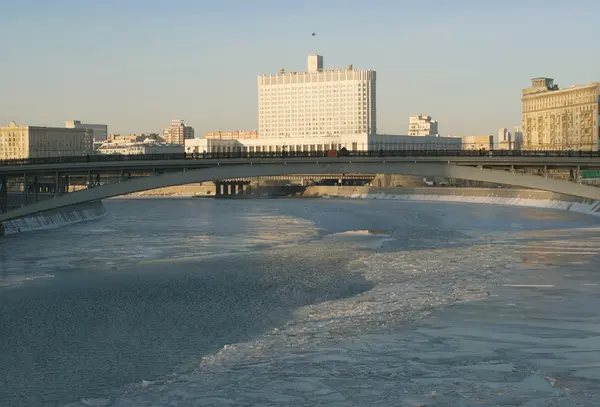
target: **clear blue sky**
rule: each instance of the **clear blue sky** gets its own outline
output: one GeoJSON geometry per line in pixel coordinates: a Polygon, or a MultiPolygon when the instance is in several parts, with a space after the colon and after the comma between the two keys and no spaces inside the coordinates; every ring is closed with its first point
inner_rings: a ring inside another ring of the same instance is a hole
{"type": "Polygon", "coordinates": [[[325,67],[343,67],[351,63],[357,68],[375,68],[378,72],[378,127],[381,132],[406,135],[409,115],[424,113],[439,119],[441,134],[466,135],[495,134],[499,127],[512,127],[520,122],[520,92],[534,76],[552,76],[561,87],[600,80],[600,36],[598,26],[599,0],[405,0],[304,0],[300,1],[248,0],[101,0],[3,0],[1,9],[0,40],[0,124],[14,120],[21,124],[62,126],[68,118],[109,125],[109,133],[157,132],[173,119],[183,119],[200,133],[217,130],[253,129],[257,127],[257,100],[256,77],[263,73],[277,73],[280,68],[304,70],[307,54],[317,52],[324,55],[325,67]]]}

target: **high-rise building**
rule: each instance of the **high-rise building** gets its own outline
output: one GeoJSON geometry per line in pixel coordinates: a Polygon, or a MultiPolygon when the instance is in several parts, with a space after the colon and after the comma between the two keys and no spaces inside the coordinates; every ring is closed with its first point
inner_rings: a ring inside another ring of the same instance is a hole
{"type": "Polygon", "coordinates": [[[494,149],[507,150],[514,150],[512,135],[507,128],[500,128],[498,131],[498,137],[494,141],[494,149]]]}
{"type": "Polygon", "coordinates": [[[67,120],[65,127],[68,128],[89,129],[92,130],[94,142],[101,142],[106,141],[108,136],[107,125],[103,124],[92,124],[82,123],[78,120],[67,120]]]}
{"type": "Polygon", "coordinates": [[[438,128],[438,121],[432,120],[431,116],[420,115],[416,116],[411,116],[409,119],[409,123],[408,136],[423,136],[436,135],[439,133],[438,128]]]}
{"type": "Polygon", "coordinates": [[[522,97],[522,125],[524,136],[523,149],[562,149],[589,150],[598,151],[599,145],[600,83],[594,82],[587,85],[575,85],[570,88],[561,89],[555,84],[553,79],[544,77],[532,79],[532,86],[523,90],[522,97]]]}
{"type": "Polygon", "coordinates": [[[163,132],[163,137],[167,143],[174,144],[184,145],[186,139],[194,139],[194,131],[193,127],[185,125],[183,120],[173,120],[170,127],[165,129],[163,132]]]}
{"type": "Polygon", "coordinates": [[[519,125],[514,127],[513,135],[514,147],[515,150],[519,150],[522,149],[523,143],[523,131],[521,126],[519,125]]]}
{"type": "Polygon", "coordinates": [[[81,156],[93,153],[93,134],[92,130],[85,128],[62,128],[31,126],[19,126],[13,121],[8,126],[0,127],[0,159],[15,159],[30,158],[76,156],[81,156]]]}
{"type": "Polygon", "coordinates": [[[355,70],[352,65],[342,69],[324,69],[322,55],[309,55],[308,60],[308,70],[303,72],[287,72],[282,69],[279,74],[258,76],[259,138],[297,138],[326,137],[338,138],[345,135],[365,134],[372,135],[376,134],[376,72],[372,70],[355,70]]]}

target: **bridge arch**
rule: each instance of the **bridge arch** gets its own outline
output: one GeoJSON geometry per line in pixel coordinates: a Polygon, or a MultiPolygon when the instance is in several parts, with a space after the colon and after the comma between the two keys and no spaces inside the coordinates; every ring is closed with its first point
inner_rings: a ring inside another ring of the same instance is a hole
{"type": "Polygon", "coordinates": [[[287,163],[283,162],[273,163],[223,165],[206,168],[146,177],[76,192],[33,204],[1,214],[0,221],[17,218],[45,211],[87,202],[159,188],[225,179],[297,174],[337,174],[350,173],[373,174],[383,173],[429,177],[442,177],[495,183],[548,191],[600,201],[600,188],[588,186],[564,180],[549,179],[539,176],[489,169],[441,163],[373,162],[350,162],[336,163],[287,163]]]}

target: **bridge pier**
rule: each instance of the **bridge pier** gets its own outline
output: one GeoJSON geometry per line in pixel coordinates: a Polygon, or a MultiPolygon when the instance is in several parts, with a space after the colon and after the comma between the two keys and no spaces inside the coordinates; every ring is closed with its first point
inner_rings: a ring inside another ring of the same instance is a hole
{"type": "Polygon", "coordinates": [[[216,181],[215,184],[215,198],[228,198],[241,197],[250,193],[250,186],[248,182],[230,181],[216,181]]]}
{"type": "Polygon", "coordinates": [[[88,188],[93,188],[101,185],[100,180],[100,174],[96,174],[95,180],[92,175],[91,171],[88,171],[88,188]]]}
{"type": "Polygon", "coordinates": [[[30,183],[30,180],[26,172],[23,176],[23,191],[24,201],[26,205],[36,202],[38,202],[38,190],[39,186],[38,181],[38,176],[34,176],[33,183],[30,183]]]}
{"type": "Polygon", "coordinates": [[[58,171],[55,175],[54,196],[57,197],[61,195],[69,192],[69,177],[68,175],[62,176],[58,171]]]}

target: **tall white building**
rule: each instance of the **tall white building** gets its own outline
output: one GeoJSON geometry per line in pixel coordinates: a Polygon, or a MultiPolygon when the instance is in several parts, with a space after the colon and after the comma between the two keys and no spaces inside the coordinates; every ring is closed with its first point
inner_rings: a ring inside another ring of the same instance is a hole
{"type": "Polygon", "coordinates": [[[106,141],[108,136],[107,125],[103,124],[92,124],[82,123],[78,120],[67,120],[64,127],[68,128],[87,129],[92,131],[93,138],[94,142],[101,142],[106,141]]]}
{"type": "Polygon", "coordinates": [[[408,136],[425,136],[436,135],[439,133],[438,128],[438,122],[434,120],[433,121],[431,116],[420,115],[416,116],[411,116],[409,119],[409,123],[408,136]]]}
{"type": "Polygon", "coordinates": [[[263,75],[258,78],[259,114],[259,138],[313,138],[313,137],[338,139],[343,136],[363,134],[376,135],[376,72],[372,70],[354,70],[352,65],[342,69],[324,69],[322,55],[309,55],[308,60],[308,70],[304,72],[287,72],[282,69],[279,74],[263,75]]]}

